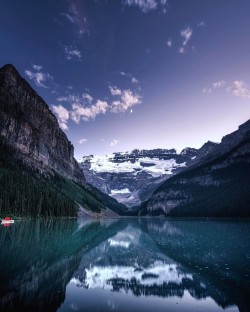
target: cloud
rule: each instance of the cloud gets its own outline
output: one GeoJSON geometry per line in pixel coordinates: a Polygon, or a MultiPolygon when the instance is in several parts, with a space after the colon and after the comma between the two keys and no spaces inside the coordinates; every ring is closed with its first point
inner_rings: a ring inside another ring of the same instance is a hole
{"type": "Polygon", "coordinates": [[[166,44],[167,44],[168,47],[172,47],[173,42],[171,41],[173,40],[169,39],[166,44]]]}
{"type": "Polygon", "coordinates": [[[230,86],[226,81],[222,80],[219,80],[221,81],[214,82],[211,87],[202,89],[202,93],[207,94],[208,94],[212,93],[214,89],[217,89],[222,88],[228,86],[227,88],[223,88],[227,91],[230,92],[234,95],[238,97],[240,97],[250,99],[250,89],[246,86],[245,82],[244,82],[240,80],[235,80],[230,86]]]}
{"type": "Polygon", "coordinates": [[[212,93],[212,89],[210,88],[203,88],[202,91],[203,94],[208,94],[212,93]]]}
{"type": "Polygon", "coordinates": [[[139,7],[139,8],[143,13],[147,13],[158,8],[161,8],[164,14],[165,12],[166,14],[167,4],[167,0],[125,0],[123,1],[125,5],[130,6],[139,7]]]}
{"type": "Polygon", "coordinates": [[[137,84],[139,83],[139,80],[134,77],[132,77],[131,80],[132,83],[137,84]]]}
{"type": "Polygon", "coordinates": [[[205,27],[206,25],[207,24],[203,21],[200,22],[196,25],[199,27],[205,27]]]}
{"type": "MultiPolygon", "coordinates": [[[[112,95],[119,95],[119,98],[111,103],[111,112],[115,113],[119,113],[127,111],[128,109],[133,107],[134,106],[142,103],[141,98],[141,96],[137,94],[132,92],[130,89],[126,90],[121,90],[117,89],[121,92],[118,94],[114,94],[111,92],[112,95]]],[[[111,89],[109,90],[112,90],[112,86],[111,89]]]]}
{"type": "Polygon", "coordinates": [[[85,144],[88,140],[84,138],[77,141],[79,142],[77,143],[81,144],[85,144]]]}
{"type": "Polygon", "coordinates": [[[123,72],[120,72],[121,75],[125,77],[129,77],[127,78],[131,79],[131,82],[136,84],[140,83],[138,79],[133,76],[132,74],[123,72]]]}
{"type": "Polygon", "coordinates": [[[33,64],[32,68],[33,66],[33,70],[34,69],[37,71],[41,71],[42,70],[42,66],[40,65],[33,64]]]}
{"type": "Polygon", "coordinates": [[[218,81],[217,81],[213,83],[212,83],[211,87],[207,87],[202,89],[202,93],[205,94],[209,94],[213,92],[213,89],[217,89],[221,88],[226,85],[226,81],[222,80],[218,81]]]}
{"type": "Polygon", "coordinates": [[[108,105],[106,101],[97,100],[97,102],[89,107],[87,107],[78,103],[73,103],[72,105],[72,109],[70,112],[70,116],[73,121],[78,124],[80,124],[79,123],[81,119],[87,121],[91,119],[95,119],[96,116],[100,114],[104,114],[106,113],[108,109],[108,105]]]}
{"type": "Polygon", "coordinates": [[[117,139],[113,139],[110,143],[110,147],[112,147],[118,144],[119,143],[121,142],[117,139]]]}
{"type": "Polygon", "coordinates": [[[71,2],[68,8],[68,11],[66,12],[61,12],[60,15],[66,19],[76,27],[77,29],[78,34],[81,35],[85,34],[85,33],[89,35],[88,26],[88,21],[83,10],[83,8],[79,3],[79,6],[76,2],[70,1],[71,2]]]}
{"type": "Polygon", "coordinates": [[[76,103],[87,104],[91,104],[93,100],[93,98],[90,94],[86,93],[82,93],[81,95],[77,94],[69,94],[65,96],[61,96],[57,98],[57,101],[60,102],[68,102],[72,104],[73,103],[78,102],[76,103]]]}
{"type": "Polygon", "coordinates": [[[180,47],[179,50],[178,50],[180,54],[182,54],[186,53],[186,49],[184,47],[180,47]]]}
{"type": "Polygon", "coordinates": [[[66,57],[67,60],[70,60],[74,58],[75,59],[79,59],[80,61],[82,56],[81,53],[76,47],[70,46],[66,46],[65,45],[64,50],[66,57]]]}
{"type": "Polygon", "coordinates": [[[63,130],[67,130],[68,128],[67,123],[69,119],[69,112],[66,108],[61,105],[55,106],[57,105],[52,105],[52,110],[57,116],[58,121],[60,126],[63,130]]]}
{"type": "Polygon", "coordinates": [[[129,89],[120,89],[115,86],[109,86],[110,93],[114,98],[109,105],[107,101],[103,101],[99,99],[95,100],[91,95],[87,93],[77,94],[67,94],[63,96],[58,97],[57,100],[59,103],[65,102],[72,107],[68,110],[60,104],[56,106],[51,107],[58,117],[58,121],[63,129],[67,129],[67,121],[70,119],[77,124],[82,120],[86,121],[93,120],[100,114],[113,113],[123,113],[127,111],[133,112],[132,107],[142,103],[142,97],[137,93],[129,89]]]}
{"type": "Polygon", "coordinates": [[[128,74],[122,71],[119,73],[123,76],[128,76],[128,74]]]}
{"type": "Polygon", "coordinates": [[[68,22],[69,20],[72,24],[76,24],[77,21],[74,15],[69,13],[62,13],[64,12],[60,13],[60,15],[68,19],[68,22]]]}
{"type": "Polygon", "coordinates": [[[110,91],[113,96],[120,95],[122,94],[122,91],[116,87],[114,86],[109,86],[110,91]]]}
{"type": "Polygon", "coordinates": [[[221,88],[222,87],[227,83],[223,80],[215,82],[213,84],[214,89],[215,88],[221,88]]]}
{"type": "Polygon", "coordinates": [[[93,99],[93,97],[87,93],[83,93],[82,98],[83,96],[83,100],[84,98],[87,102],[92,103],[93,99]]]}
{"type": "Polygon", "coordinates": [[[191,38],[193,31],[191,28],[191,27],[188,26],[188,27],[182,30],[181,31],[180,33],[184,40],[183,42],[183,46],[186,46],[191,38]]]}
{"type": "Polygon", "coordinates": [[[247,87],[245,83],[243,81],[235,80],[231,86],[227,88],[227,90],[232,92],[235,96],[246,98],[250,98],[250,91],[247,87]]]}
{"type": "Polygon", "coordinates": [[[132,75],[133,74],[123,72],[122,70],[120,73],[120,74],[125,77],[129,77],[127,78],[131,79],[131,83],[135,84],[139,84],[139,80],[132,75]]]}
{"type": "Polygon", "coordinates": [[[48,88],[48,86],[44,83],[47,81],[53,81],[53,76],[52,76],[48,73],[44,73],[40,71],[42,68],[42,66],[34,65],[33,64],[33,68],[36,70],[35,72],[27,69],[26,71],[25,69],[25,73],[29,78],[29,79],[33,80],[38,87],[48,88]]]}

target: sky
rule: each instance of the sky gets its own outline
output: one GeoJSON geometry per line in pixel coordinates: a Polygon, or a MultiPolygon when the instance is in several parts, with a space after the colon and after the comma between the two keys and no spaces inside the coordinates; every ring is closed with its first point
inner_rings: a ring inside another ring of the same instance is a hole
{"type": "Polygon", "coordinates": [[[250,17],[250,0],[69,0],[22,0],[2,0],[0,12],[0,66],[11,63],[47,103],[57,118],[62,129],[75,147],[75,157],[78,159],[85,155],[96,154],[102,155],[120,151],[128,151],[133,149],[174,148],[180,150],[188,146],[198,148],[209,140],[219,142],[224,135],[236,130],[238,126],[250,118],[250,17]]]}

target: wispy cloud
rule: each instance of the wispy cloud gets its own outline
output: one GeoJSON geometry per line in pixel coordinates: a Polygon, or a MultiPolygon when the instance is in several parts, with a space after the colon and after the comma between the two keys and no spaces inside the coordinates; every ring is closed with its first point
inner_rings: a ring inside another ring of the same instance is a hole
{"type": "Polygon", "coordinates": [[[122,94],[122,91],[116,87],[114,86],[109,86],[110,92],[113,96],[120,95],[122,94]]]}
{"type": "Polygon", "coordinates": [[[68,128],[67,123],[69,119],[69,112],[66,108],[61,105],[52,105],[52,110],[56,115],[60,126],[63,130],[67,130],[68,128]]]}
{"type": "Polygon", "coordinates": [[[199,22],[197,25],[198,27],[202,27],[206,26],[206,23],[203,21],[199,22]]]}
{"type": "Polygon", "coordinates": [[[226,85],[226,81],[222,80],[218,80],[220,81],[217,81],[213,83],[212,84],[210,87],[206,87],[202,89],[202,93],[205,94],[210,94],[212,93],[214,89],[218,89],[224,87],[226,85]]]}
{"type": "Polygon", "coordinates": [[[75,26],[79,35],[88,34],[89,36],[88,23],[88,22],[81,5],[79,5],[75,2],[71,2],[66,12],[61,12],[60,15],[75,26]]]}
{"type": "Polygon", "coordinates": [[[214,88],[219,88],[223,87],[226,83],[224,80],[219,80],[221,81],[214,82],[213,85],[214,88]]]}
{"type": "Polygon", "coordinates": [[[57,101],[60,102],[68,102],[72,104],[73,103],[79,103],[84,104],[91,103],[93,100],[93,98],[90,94],[86,93],[82,93],[81,95],[77,94],[69,94],[65,96],[61,96],[57,98],[57,101]]]}
{"type": "Polygon", "coordinates": [[[116,113],[121,113],[126,111],[134,106],[142,103],[141,96],[136,93],[132,92],[130,89],[126,90],[121,90],[116,87],[109,86],[110,90],[110,91],[113,96],[117,96],[117,99],[112,102],[111,107],[111,112],[116,113]]]}
{"type": "MultiPolygon", "coordinates": [[[[182,40],[182,45],[178,48],[178,52],[181,54],[185,54],[187,52],[188,42],[189,42],[191,38],[193,33],[193,29],[189,26],[185,28],[180,31],[180,35],[181,35],[183,42],[182,40]]],[[[194,45],[193,48],[194,50],[194,45]]]]}
{"type": "Polygon", "coordinates": [[[84,138],[77,141],[79,142],[77,143],[81,144],[85,144],[88,140],[84,138]]]}
{"type": "Polygon", "coordinates": [[[191,38],[193,32],[192,28],[188,26],[188,27],[182,30],[181,31],[180,33],[182,38],[184,39],[183,44],[183,46],[186,46],[191,38]]]}
{"type": "Polygon", "coordinates": [[[173,43],[171,39],[169,39],[166,43],[168,47],[172,47],[173,43]]]}
{"type": "Polygon", "coordinates": [[[43,67],[40,65],[33,64],[32,66],[34,70],[35,69],[37,71],[41,71],[43,67]]]}
{"type": "Polygon", "coordinates": [[[139,80],[134,77],[132,77],[131,80],[132,83],[137,84],[139,83],[139,80]]]}
{"type": "Polygon", "coordinates": [[[67,60],[76,59],[81,60],[81,58],[82,56],[80,51],[74,46],[66,46],[65,45],[64,50],[66,57],[67,60]]]}
{"type": "Polygon", "coordinates": [[[223,80],[219,80],[211,84],[211,86],[206,88],[203,88],[202,91],[203,94],[208,94],[212,93],[215,89],[222,89],[232,93],[235,96],[250,99],[250,90],[247,86],[245,82],[241,80],[236,80],[234,81],[230,84],[223,80]]]}
{"type": "Polygon", "coordinates": [[[119,143],[121,142],[117,139],[112,139],[112,141],[110,143],[110,147],[112,147],[118,144],[119,143]]]}
{"type": "Polygon", "coordinates": [[[91,119],[95,119],[97,115],[106,113],[108,109],[108,105],[106,101],[97,100],[96,103],[88,107],[85,106],[78,103],[73,103],[72,105],[72,109],[70,112],[70,116],[73,121],[78,124],[79,124],[80,120],[82,120],[87,121],[91,119]]]}
{"type": "Polygon", "coordinates": [[[208,94],[212,93],[212,89],[210,88],[203,88],[202,91],[203,94],[208,94]]]}
{"type": "Polygon", "coordinates": [[[161,8],[164,14],[165,12],[166,14],[167,6],[167,0],[123,0],[124,4],[130,6],[138,7],[143,13],[147,13],[158,8],[161,8]]]}
{"type": "Polygon", "coordinates": [[[232,92],[235,96],[246,98],[250,98],[250,89],[248,89],[246,85],[243,81],[237,80],[235,80],[232,84],[232,85],[227,88],[227,90],[232,92]]]}
{"type": "MultiPolygon", "coordinates": [[[[142,99],[141,95],[136,92],[129,89],[120,89],[115,86],[109,86],[109,90],[112,97],[110,102],[105,101],[98,99],[94,99],[89,93],[75,94],[69,94],[67,90],[66,95],[58,97],[57,100],[60,104],[56,106],[57,105],[52,105],[52,109],[57,116],[60,125],[64,130],[67,129],[67,123],[69,119],[78,124],[82,120],[86,121],[93,120],[99,115],[103,115],[107,113],[123,113],[127,111],[131,113],[133,111],[132,108],[134,106],[142,103],[142,99]],[[70,107],[70,109],[64,108],[60,103],[66,102],[70,107]]],[[[131,80],[131,84],[139,82],[132,82],[131,80]]]]}
{"type": "Polygon", "coordinates": [[[64,17],[69,21],[74,24],[76,24],[77,21],[74,15],[73,14],[61,12],[60,15],[64,17]]]}
{"type": "Polygon", "coordinates": [[[179,50],[178,50],[180,54],[184,54],[186,51],[184,47],[180,47],[179,50]]]}
{"type": "Polygon", "coordinates": [[[84,97],[82,98],[88,102],[88,103],[92,103],[93,99],[93,98],[90,94],[86,93],[83,93],[82,97],[84,97]]]}
{"type": "Polygon", "coordinates": [[[33,80],[38,87],[48,88],[48,87],[45,83],[49,81],[51,82],[52,81],[53,83],[53,76],[52,76],[48,73],[41,72],[42,68],[42,66],[38,65],[34,65],[32,66],[35,71],[30,70],[26,69],[25,72],[25,73],[29,78],[29,79],[33,80]]]}
{"type": "Polygon", "coordinates": [[[125,77],[128,77],[131,81],[133,84],[139,84],[139,80],[136,78],[130,73],[126,73],[122,71],[121,70],[120,74],[125,77]]]}

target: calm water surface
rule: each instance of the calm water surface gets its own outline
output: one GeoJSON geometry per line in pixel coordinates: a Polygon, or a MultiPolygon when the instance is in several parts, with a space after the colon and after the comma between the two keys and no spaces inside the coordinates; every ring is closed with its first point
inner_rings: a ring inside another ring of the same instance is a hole
{"type": "Polygon", "coordinates": [[[0,227],[0,311],[87,311],[135,311],[140,312],[155,311],[250,311],[250,222],[186,220],[167,221],[163,219],[130,219],[91,221],[71,219],[58,219],[56,220],[34,220],[16,222],[11,227],[0,227]]]}

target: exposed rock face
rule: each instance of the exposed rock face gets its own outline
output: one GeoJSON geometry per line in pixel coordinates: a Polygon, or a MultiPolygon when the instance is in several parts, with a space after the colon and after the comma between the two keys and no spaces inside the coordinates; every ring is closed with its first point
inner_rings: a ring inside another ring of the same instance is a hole
{"type": "Polygon", "coordinates": [[[152,197],[142,205],[141,214],[157,215],[161,214],[175,216],[210,216],[214,217],[221,216],[225,217],[230,216],[245,217],[250,216],[250,210],[249,206],[250,198],[250,119],[247,122],[240,126],[238,130],[226,136],[222,139],[221,143],[213,147],[211,151],[196,161],[189,167],[166,181],[156,189],[152,197]]]}
{"type": "Polygon", "coordinates": [[[154,190],[164,181],[173,175],[181,171],[186,167],[192,164],[211,151],[217,144],[212,142],[206,142],[200,149],[188,148],[183,149],[180,154],[177,154],[175,149],[134,150],[131,152],[119,153],[115,153],[111,155],[103,156],[94,156],[92,155],[84,157],[81,161],[81,166],[84,172],[87,182],[93,185],[105,193],[110,195],[120,202],[131,208],[132,207],[140,204],[151,196],[154,190]]]}
{"type": "Polygon", "coordinates": [[[80,183],[84,183],[84,175],[78,164],[74,158],[74,150],[73,146],[64,133],[59,127],[57,120],[45,102],[20,75],[12,65],[6,65],[0,69],[0,139],[16,149],[19,158],[22,158],[24,162],[32,167],[39,169],[40,173],[47,174],[51,174],[55,171],[63,176],[80,183]]]}

